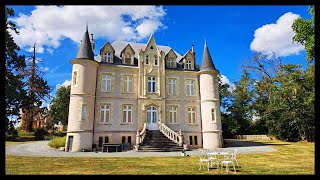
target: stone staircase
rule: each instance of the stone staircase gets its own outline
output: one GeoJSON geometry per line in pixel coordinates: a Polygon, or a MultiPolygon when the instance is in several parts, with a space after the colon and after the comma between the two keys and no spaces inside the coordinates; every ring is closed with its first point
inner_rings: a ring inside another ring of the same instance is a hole
{"type": "Polygon", "coordinates": [[[139,152],[164,152],[181,151],[183,150],[183,146],[179,146],[175,143],[169,139],[162,133],[158,130],[148,130],[146,136],[144,140],[140,145],[139,150],[139,152]]]}

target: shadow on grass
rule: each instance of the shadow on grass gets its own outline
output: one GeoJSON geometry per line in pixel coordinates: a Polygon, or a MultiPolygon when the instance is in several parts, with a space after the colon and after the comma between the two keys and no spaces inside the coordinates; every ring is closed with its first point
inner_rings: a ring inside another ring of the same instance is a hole
{"type": "Polygon", "coordinates": [[[256,142],[248,140],[229,139],[225,139],[224,141],[225,145],[225,147],[242,147],[259,146],[271,146],[269,145],[276,146],[281,146],[290,145],[290,143],[286,143],[282,142],[281,144],[270,142],[256,142]]]}
{"type": "Polygon", "coordinates": [[[22,142],[33,141],[37,141],[34,136],[21,136],[14,138],[13,138],[9,136],[7,138],[6,136],[6,141],[9,142],[22,142]]]}

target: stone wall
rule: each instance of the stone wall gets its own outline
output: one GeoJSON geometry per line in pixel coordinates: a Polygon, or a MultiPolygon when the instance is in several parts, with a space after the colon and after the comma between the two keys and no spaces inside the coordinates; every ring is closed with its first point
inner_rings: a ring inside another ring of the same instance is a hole
{"type": "Polygon", "coordinates": [[[271,140],[271,138],[266,135],[234,135],[233,138],[236,139],[240,139],[255,140],[271,140]]]}

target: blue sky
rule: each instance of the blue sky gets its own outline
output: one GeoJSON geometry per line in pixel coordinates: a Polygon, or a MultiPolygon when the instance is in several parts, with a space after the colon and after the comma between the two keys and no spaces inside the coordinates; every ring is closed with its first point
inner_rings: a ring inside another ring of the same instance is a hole
{"type": "Polygon", "coordinates": [[[68,84],[71,79],[71,73],[72,67],[69,61],[76,56],[81,38],[85,30],[86,23],[89,23],[89,33],[94,33],[95,43],[95,54],[99,54],[99,49],[106,41],[123,40],[146,43],[150,34],[154,34],[157,45],[169,45],[182,55],[194,45],[196,54],[196,63],[201,64],[204,42],[205,38],[216,67],[224,77],[225,83],[232,83],[241,79],[241,66],[245,59],[251,58],[254,52],[259,52],[269,55],[271,50],[275,52],[287,63],[294,63],[306,65],[304,47],[298,44],[292,44],[291,40],[293,33],[290,27],[291,22],[298,17],[310,19],[308,12],[308,6],[91,6],[87,7],[75,6],[9,6],[15,10],[15,15],[12,19],[17,25],[21,35],[13,35],[16,42],[22,49],[21,54],[29,51],[32,43],[37,42],[37,56],[45,61],[41,65],[46,71],[45,77],[54,89],[50,94],[54,96],[56,92],[56,88],[63,84],[68,84]]]}

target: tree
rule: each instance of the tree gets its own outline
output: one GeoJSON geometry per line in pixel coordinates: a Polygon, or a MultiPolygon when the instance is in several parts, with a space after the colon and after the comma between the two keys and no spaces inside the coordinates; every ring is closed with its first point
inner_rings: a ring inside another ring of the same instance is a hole
{"type": "Polygon", "coordinates": [[[64,125],[67,125],[68,123],[69,105],[70,100],[70,96],[71,86],[70,85],[66,87],[64,86],[62,86],[57,90],[56,97],[52,99],[51,103],[50,104],[49,116],[52,118],[56,125],[59,121],[64,125]]]}
{"type": "Polygon", "coordinates": [[[307,60],[310,64],[311,63],[314,61],[315,55],[315,46],[314,48],[315,42],[315,15],[314,17],[315,11],[314,6],[310,6],[309,9],[309,14],[312,16],[311,20],[303,19],[300,17],[293,22],[292,27],[293,31],[296,33],[293,38],[293,42],[294,41],[298,42],[305,46],[305,48],[307,55],[307,60]]]}
{"type": "Polygon", "coordinates": [[[52,89],[53,88],[49,86],[47,82],[42,76],[45,72],[39,68],[36,61],[41,62],[42,60],[36,58],[36,54],[35,52],[36,48],[34,43],[33,52],[33,53],[30,58],[26,61],[28,65],[24,69],[24,75],[26,79],[28,96],[23,102],[23,109],[22,109],[26,114],[26,124],[23,128],[24,130],[29,132],[34,130],[33,129],[33,121],[36,114],[40,113],[44,113],[45,108],[41,108],[43,100],[44,102],[46,98],[50,98],[49,92],[50,93],[52,89]]]}
{"type": "Polygon", "coordinates": [[[5,7],[5,20],[6,24],[5,31],[5,50],[6,48],[5,55],[5,104],[6,108],[5,113],[5,131],[7,131],[10,126],[12,130],[12,128],[16,122],[15,120],[9,119],[10,116],[14,116],[19,117],[22,100],[26,98],[26,90],[24,89],[25,83],[23,82],[23,78],[22,69],[26,66],[25,61],[25,57],[17,54],[20,49],[16,43],[14,42],[13,38],[10,33],[14,33],[18,34],[19,33],[16,28],[16,25],[12,22],[7,19],[11,16],[14,16],[14,10],[10,8],[5,7]]]}

